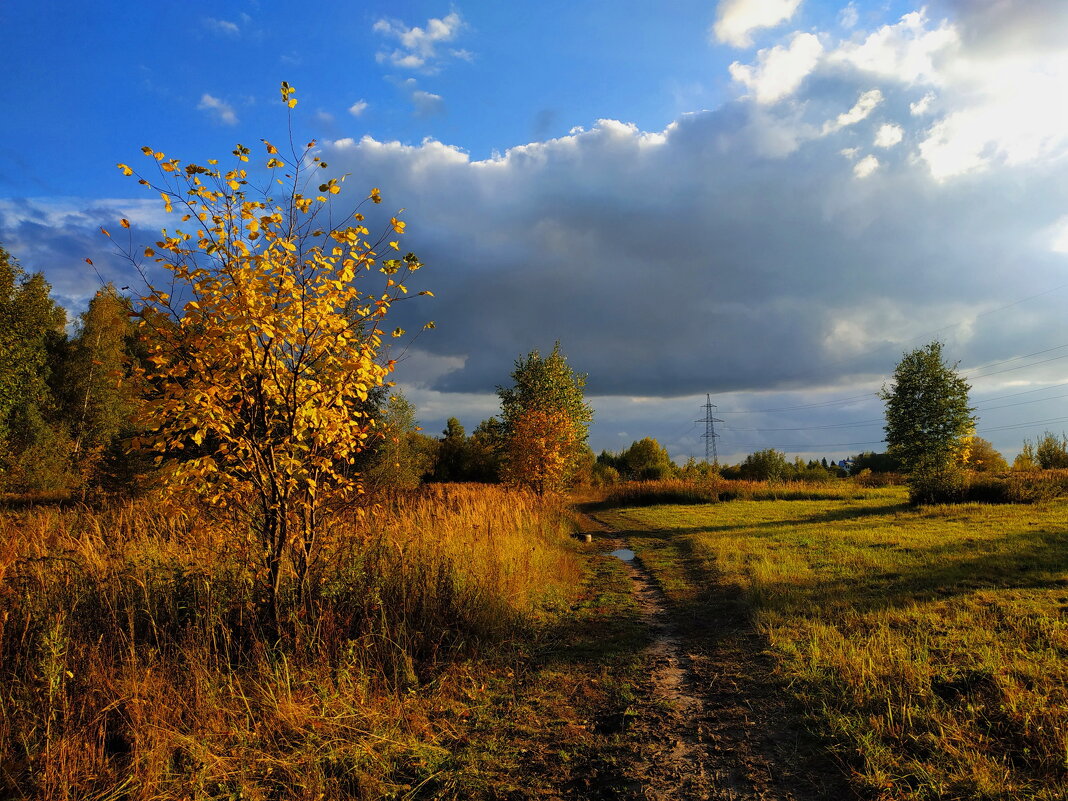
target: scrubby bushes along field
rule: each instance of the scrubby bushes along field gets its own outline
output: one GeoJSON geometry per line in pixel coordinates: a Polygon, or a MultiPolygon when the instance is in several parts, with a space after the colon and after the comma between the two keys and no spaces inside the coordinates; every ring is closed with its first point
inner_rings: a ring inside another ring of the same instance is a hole
{"type": "MultiPolygon", "coordinates": [[[[604,504],[608,506],[644,506],[662,504],[699,504],[738,500],[838,500],[876,497],[881,489],[899,485],[902,479],[897,473],[875,474],[869,472],[847,479],[814,482],[796,481],[791,482],[737,480],[715,477],[697,481],[677,479],[625,482],[610,486],[606,491],[604,504]]],[[[957,501],[985,503],[1037,503],[1068,495],[1068,470],[1047,470],[1027,472],[1011,472],[1000,474],[978,473],[964,473],[957,501]]]]}

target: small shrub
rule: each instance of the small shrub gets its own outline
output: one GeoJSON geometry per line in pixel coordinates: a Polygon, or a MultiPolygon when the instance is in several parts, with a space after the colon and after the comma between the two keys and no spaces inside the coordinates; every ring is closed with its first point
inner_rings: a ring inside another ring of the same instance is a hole
{"type": "Polygon", "coordinates": [[[968,502],[1029,504],[1045,502],[1068,493],[1068,469],[1059,471],[1041,471],[1015,472],[996,474],[970,474],[966,480],[961,500],[968,502]]]}
{"type": "Polygon", "coordinates": [[[863,468],[854,478],[855,483],[859,486],[868,488],[872,488],[894,486],[899,486],[905,483],[904,477],[900,473],[892,472],[874,472],[869,468],[863,468]]]}

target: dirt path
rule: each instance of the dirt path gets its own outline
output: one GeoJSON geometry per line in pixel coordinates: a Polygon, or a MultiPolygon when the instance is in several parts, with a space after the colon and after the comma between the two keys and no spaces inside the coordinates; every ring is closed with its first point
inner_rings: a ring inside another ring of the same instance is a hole
{"type": "MultiPolygon", "coordinates": [[[[703,608],[708,618],[683,633],[673,618],[672,605],[638,556],[626,562],[636,599],[652,641],[645,654],[649,675],[644,697],[635,702],[634,721],[626,729],[636,752],[628,778],[638,797],[658,801],[673,799],[704,799],[740,801],[809,801],[853,798],[838,766],[829,766],[814,757],[813,745],[774,680],[773,667],[737,593],[726,587],[713,588],[703,608]]],[[[628,543],[592,514],[587,519],[612,548],[626,548],[628,543]]]]}

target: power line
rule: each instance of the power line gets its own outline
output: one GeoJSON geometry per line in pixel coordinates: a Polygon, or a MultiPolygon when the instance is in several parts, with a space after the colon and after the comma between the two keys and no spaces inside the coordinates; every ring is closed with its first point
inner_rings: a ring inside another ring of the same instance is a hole
{"type": "Polygon", "coordinates": [[[775,413],[840,405],[852,402],[860,399],[875,398],[879,397],[874,391],[863,395],[859,395],[831,401],[768,409],[725,411],[717,411],[717,413],[734,414],[748,414],[775,413]]]}
{"type": "MultiPolygon", "coordinates": [[[[807,426],[779,427],[771,427],[767,428],[727,426],[725,428],[731,431],[764,432],[823,430],[844,428],[861,427],[868,425],[872,425],[884,422],[884,418],[878,418],[848,423],[826,424],[807,426]]],[[[986,411],[1067,398],[1068,395],[1058,395],[1049,397],[1034,399],[995,406],[987,406],[988,401],[977,403],[976,411],[986,411]]],[[[1025,391],[1011,395],[1001,396],[992,400],[1027,394],[1025,391]]],[[[1040,390],[1031,390],[1027,392],[1042,391],[1040,390]]]]}
{"type": "Polygon", "coordinates": [[[1025,369],[1050,362],[1068,358],[1068,355],[1060,355],[1062,356],[1053,357],[1028,364],[996,371],[977,376],[965,375],[969,378],[984,378],[1021,369],[1025,369]]]}
{"type": "Polygon", "coordinates": [[[1011,430],[1026,428],[1033,426],[1068,422],[1068,417],[1063,417],[1059,418],[1054,418],[1043,420],[1031,421],[1023,423],[1008,424],[1001,426],[986,428],[982,429],[984,433],[987,432],[1011,430]]]}
{"type": "Polygon", "coordinates": [[[992,362],[976,366],[962,371],[967,374],[977,370],[981,370],[1007,363],[1058,350],[1068,347],[1068,343],[1056,346],[1031,353],[992,362]]]}
{"type": "MultiPolygon", "coordinates": [[[[1043,387],[994,397],[986,399],[983,403],[987,403],[1008,398],[1039,392],[1043,392],[1047,390],[1064,386],[1068,386],[1068,382],[1061,382],[1063,383],[1053,384],[1043,387]]],[[[1034,402],[1037,402],[1047,399],[1039,399],[1034,402]]]]}

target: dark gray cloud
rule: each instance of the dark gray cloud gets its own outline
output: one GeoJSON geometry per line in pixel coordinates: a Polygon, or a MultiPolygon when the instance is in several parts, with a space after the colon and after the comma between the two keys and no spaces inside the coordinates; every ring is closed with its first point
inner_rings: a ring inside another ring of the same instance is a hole
{"type": "Polygon", "coordinates": [[[762,117],[765,112],[743,102],[680,120],[659,138],[608,121],[585,133],[515,151],[500,161],[472,163],[461,154],[433,142],[413,149],[368,141],[337,145],[328,159],[405,200],[413,231],[409,242],[430,266],[426,279],[438,295],[431,311],[440,328],[421,345],[440,355],[469,356],[464,367],[436,378],[436,388],[450,391],[488,391],[505,376],[515,355],[560,339],[573,362],[590,372],[590,390],[599,394],[677,396],[696,392],[814,386],[886,371],[916,333],[940,330],[960,339],[964,355],[979,360],[1008,355],[1037,336],[1009,326],[1026,308],[975,319],[1014,295],[1047,289],[1065,276],[1063,255],[1052,253],[1042,231],[1055,225],[1066,209],[1063,168],[990,170],[978,176],[938,183],[903,145],[880,153],[877,173],[859,180],[841,150],[856,143],[870,145],[880,124],[900,116],[910,97],[888,99],[884,110],[842,132],[805,142],[786,157],[766,157],[754,129],[806,124],[762,117]]]}
{"type": "Polygon", "coordinates": [[[1016,50],[1028,48],[1061,48],[1068,39],[1068,5],[1062,0],[936,0],[932,5],[932,12],[945,14],[955,21],[966,43],[975,48],[987,48],[999,52],[1009,48],[1016,50]]]}

